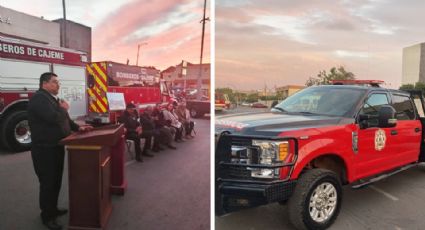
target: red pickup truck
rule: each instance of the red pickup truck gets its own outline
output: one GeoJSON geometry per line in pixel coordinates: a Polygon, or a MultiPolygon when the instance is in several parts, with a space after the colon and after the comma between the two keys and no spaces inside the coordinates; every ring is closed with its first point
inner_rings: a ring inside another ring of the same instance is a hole
{"type": "Polygon", "coordinates": [[[342,199],[342,186],[347,185],[355,188],[359,188],[414,166],[425,160],[424,135],[423,126],[425,122],[423,98],[421,92],[407,92],[382,88],[371,82],[372,86],[344,85],[336,85],[309,87],[288,98],[267,112],[224,116],[216,121],[216,154],[215,158],[216,176],[216,214],[221,214],[273,202],[288,203],[290,222],[298,229],[326,229],[334,222],[340,211],[342,199]]]}

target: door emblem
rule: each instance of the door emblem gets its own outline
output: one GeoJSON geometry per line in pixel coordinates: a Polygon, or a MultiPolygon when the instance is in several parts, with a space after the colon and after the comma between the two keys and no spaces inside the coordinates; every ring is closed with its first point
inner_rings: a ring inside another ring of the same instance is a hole
{"type": "Polygon", "coordinates": [[[375,133],[375,149],[379,151],[382,151],[380,150],[384,149],[386,141],[386,135],[384,130],[380,129],[378,129],[375,133]]]}

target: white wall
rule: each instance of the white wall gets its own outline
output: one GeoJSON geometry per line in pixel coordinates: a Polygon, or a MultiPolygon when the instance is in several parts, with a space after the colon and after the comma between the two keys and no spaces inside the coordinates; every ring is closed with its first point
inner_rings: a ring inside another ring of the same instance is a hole
{"type": "Polygon", "coordinates": [[[417,44],[403,49],[402,71],[402,84],[413,84],[419,81],[420,71],[420,64],[421,48],[421,44],[417,44]]]}
{"type": "MultiPolygon", "coordinates": [[[[42,19],[41,18],[29,15],[7,8],[0,6],[0,15],[4,18],[10,18],[10,23],[0,22],[0,32],[5,34],[12,35],[20,37],[28,38],[42,42],[44,42],[52,46],[60,47],[60,25],[57,23],[42,19]]],[[[35,2],[29,1],[28,4],[36,4],[35,2]]]]}

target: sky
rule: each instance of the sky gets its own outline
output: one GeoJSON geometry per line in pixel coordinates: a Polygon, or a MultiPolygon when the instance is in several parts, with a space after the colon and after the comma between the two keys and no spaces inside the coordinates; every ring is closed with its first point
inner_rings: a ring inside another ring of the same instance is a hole
{"type": "Polygon", "coordinates": [[[402,49],[425,41],[425,32],[424,28],[425,14],[425,1],[417,0],[270,0],[216,0],[215,51],[216,87],[228,87],[238,90],[263,89],[265,86],[272,90],[275,86],[294,85],[304,85],[308,77],[315,77],[322,69],[327,71],[334,66],[343,66],[348,71],[354,73],[357,79],[369,79],[384,80],[387,88],[397,88],[401,85],[402,63],[402,49]]]}
{"type": "MultiPolygon", "coordinates": [[[[162,70],[170,66],[178,65],[183,60],[199,65],[200,57],[202,26],[201,20],[203,16],[203,0],[71,0],[67,0],[66,5],[66,19],[92,27],[92,45],[93,61],[99,61],[110,60],[125,64],[128,57],[130,64],[136,64],[138,43],[140,44],[139,65],[154,66],[162,70]]],[[[5,7],[39,17],[43,16],[47,20],[62,18],[63,14],[61,0],[39,0],[35,1],[21,0],[0,0],[0,4],[5,7]]],[[[207,20],[205,32],[203,63],[210,63],[210,24],[207,20]]],[[[207,1],[207,8],[206,17],[209,17],[209,1],[207,1]]]]}

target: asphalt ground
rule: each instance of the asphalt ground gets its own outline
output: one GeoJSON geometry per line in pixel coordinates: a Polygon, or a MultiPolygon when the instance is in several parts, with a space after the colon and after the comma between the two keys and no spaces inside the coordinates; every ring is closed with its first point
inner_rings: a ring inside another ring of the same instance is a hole
{"type": "MultiPolygon", "coordinates": [[[[425,202],[425,166],[421,165],[395,175],[365,188],[356,190],[346,186],[343,190],[343,200],[340,213],[334,224],[328,229],[333,230],[421,230],[425,229],[425,214],[424,210],[425,202]]],[[[288,206],[275,203],[267,205],[228,214],[224,216],[215,218],[215,230],[258,230],[295,229],[290,223],[288,215],[288,206]]]]}
{"type": "MultiPolygon", "coordinates": [[[[182,143],[176,143],[177,150],[168,149],[155,154],[153,158],[144,157],[144,163],[135,162],[129,154],[125,170],[128,183],[128,188],[124,196],[112,196],[112,203],[113,210],[107,226],[107,230],[138,229],[156,230],[171,229],[190,229],[199,230],[210,229],[210,119],[208,117],[201,119],[195,119],[197,136],[182,143]]],[[[46,229],[42,224],[39,215],[40,211],[38,205],[38,180],[34,172],[30,152],[12,153],[0,149],[0,230],[37,230],[46,229]]],[[[59,199],[59,207],[68,207],[68,195],[67,168],[65,168],[61,193],[59,199]]],[[[58,218],[58,222],[64,226],[68,225],[68,215],[58,218]]]]}
{"type": "MultiPolygon", "coordinates": [[[[333,230],[412,230],[425,230],[425,165],[423,164],[402,172],[378,182],[370,186],[360,189],[353,189],[346,185],[343,190],[343,199],[340,213],[334,224],[328,229],[333,230]]],[[[258,230],[295,229],[290,223],[288,215],[288,206],[274,203],[267,205],[231,213],[220,217],[215,217],[215,230],[258,230]]],[[[238,108],[216,113],[217,118],[224,115],[237,114],[241,114],[249,112],[254,112],[267,111],[267,109],[258,109],[246,107],[238,107],[238,108]]]]}

